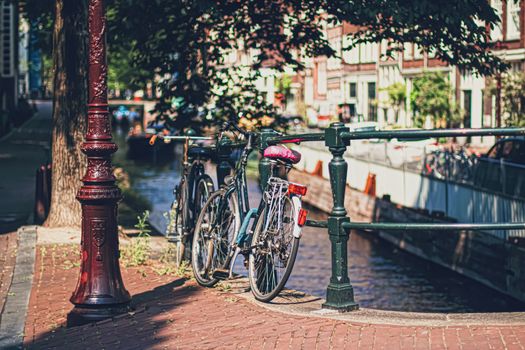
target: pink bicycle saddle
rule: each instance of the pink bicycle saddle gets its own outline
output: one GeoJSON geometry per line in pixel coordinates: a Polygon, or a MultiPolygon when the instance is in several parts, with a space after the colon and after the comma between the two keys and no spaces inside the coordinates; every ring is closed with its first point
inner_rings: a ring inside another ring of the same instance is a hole
{"type": "Polygon", "coordinates": [[[267,147],[264,151],[264,157],[272,159],[276,159],[290,163],[294,164],[298,163],[301,159],[301,155],[299,152],[295,151],[283,146],[277,145],[267,147]]]}

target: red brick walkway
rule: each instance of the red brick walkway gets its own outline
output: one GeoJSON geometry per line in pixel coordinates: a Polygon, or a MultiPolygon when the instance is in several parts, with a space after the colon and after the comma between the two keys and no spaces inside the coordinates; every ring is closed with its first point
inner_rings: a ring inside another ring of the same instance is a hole
{"type": "Polygon", "coordinates": [[[480,327],[411,327],[356,324],[336,320],[289,315],[270,311],[233,294],[215,289],[204,289],[196,286],[194,282],[167,275],[161,275],[164,271],[154,266],[138,267],[122,269],[126,286],[133,295],[136,306],[136,313],[96,324],[69,329],[63,328],[66,314],[71,308],[68,299],[75,286],[78,269],[72,262],[76,262],[76,247],[56,247],[38,248],[35,276],[26,326],[25,346],[41,349],[201,349],[215,348],[228,349],[408,349],[525,349],[525,327],[480,327]]]}
{"type": "Polygon", "coordinates": [[[7,297],[13,274],[16,260],[16,255],[18,236],[16,232],[4,234],[0,234],[0,314],[3,309],[7,297]]]}

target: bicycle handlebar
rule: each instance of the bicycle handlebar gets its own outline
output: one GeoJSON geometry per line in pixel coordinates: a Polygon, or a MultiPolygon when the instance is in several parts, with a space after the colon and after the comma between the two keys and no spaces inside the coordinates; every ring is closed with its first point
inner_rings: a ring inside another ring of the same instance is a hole
{"type": "Polygon", "coordinates": [[[162,138],[166,140],[182,141],[193,140],[212,140],[216,139],[214,137],[204,136],[170,136],[159,134],[155,134],[150,138],[149,143],[149,144],[153,146],[156,141],[157,138],[162,138]]]}

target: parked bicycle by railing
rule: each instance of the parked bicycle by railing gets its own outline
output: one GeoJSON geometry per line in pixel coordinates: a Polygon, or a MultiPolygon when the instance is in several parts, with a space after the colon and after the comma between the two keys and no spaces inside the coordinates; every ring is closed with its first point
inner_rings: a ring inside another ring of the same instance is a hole
{"type": "Polygon", "coordinates": [[[208,200],[209,196],[214,190],[214,185],[211,177],[205,173],[204,163],[213,157],[215,150],[214,146],[199,146],[191,143],[202,140],[214,140],[216,137],[186,136],[168,136],[161,133],[153,136],[150,140],[150,145],[154,145],[157,138],[161,138],[165,142],[170,142],[174,141],[183,142],[183,154],[182,163],[183,169],[180,181],[173,189],[174,199],[171,206],[169,214],[169,222],[167,228],[167,235],[168,241],[175,244],[175,262],[178,267],[185,260],[189,260],[191,253],[191,241],[196,219],[204,203],[208,200]]]}
{"type": "MultiPolygon", "coordinates": [[[[245,171],[250,153],[255,149],[257,135],[234,126],[237,131],[245,136],[247,141],[232,175],[227,178],[225,184],[217,191],[212,194],[202,209],[198,218],[193,239],[192,256],[192,265],[195,278],[200,285],[211,287],[221,279],[233,278],[233,266],[239,254],[243,255],[248,269],[251,289],[256,299],[262,301],[270,301],[282,290],[293,268],[298,249],[302,226],[306,220],[306,211],[301,208],[301,196],[306,193],[306,186],[291,183],[275,176],[271,176],[264,187],[264,192],[258,208],[249,209],[246,175],[245,171]],[[254,219],[253,230],[248,230],[252,217],[254,219]]],[[[300,160],[300,154],[282,146],[271,146],[264,151],[264,155],[271,163],[273,174],[279,165],[289,169],[300,160]]]]}
{"type": "Polygon", "coordinates": [[[478,158],[476,154],[470,153],[463,147],[457,147],[449,149],[447,148],[436,150],[426,155],[423,173],[439,179],[446,179],[459,182],[469,182],[473,180],[475,167],[478,158]]]}

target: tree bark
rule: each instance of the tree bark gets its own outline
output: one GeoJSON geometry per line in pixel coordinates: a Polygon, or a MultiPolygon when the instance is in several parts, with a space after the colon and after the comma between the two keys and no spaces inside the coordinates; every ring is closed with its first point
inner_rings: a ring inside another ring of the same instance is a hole
{"type": "Polygon", "coordinates": [[[72,226],[79,227],[81,223],[81,207],[76,198],[76,193],[81,184],[81,179],[86,170],[86,160],[84,155],[81,151],[81,146],[86,129],[87,107],[87,49],[88,45],[87,26],[87,0],[56,0],[55,11],[55,20],[53,36],[53,59],[54,81],[53,114],[52,157],[52,189],[50,213],[44,225],[50,227],[72,226]]]}

